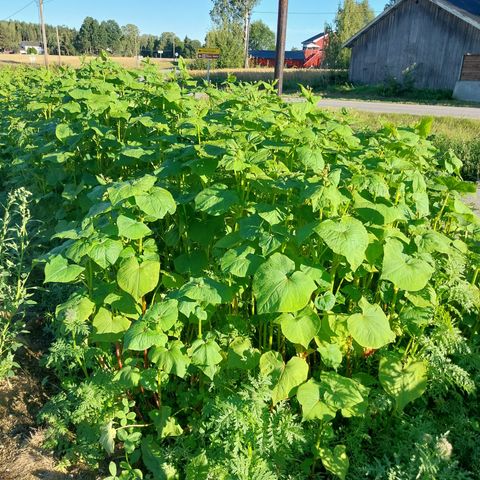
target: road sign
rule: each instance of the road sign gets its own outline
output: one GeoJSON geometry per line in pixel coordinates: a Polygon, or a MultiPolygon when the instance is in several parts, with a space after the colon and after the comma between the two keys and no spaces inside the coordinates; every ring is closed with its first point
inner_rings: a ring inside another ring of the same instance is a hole
{"type": "Polygon", "coordinates": [[[199,48],[197,52],[197,58],[202,59],[218,59],[220,55],[220,49],[216,48],[199,48]]]}

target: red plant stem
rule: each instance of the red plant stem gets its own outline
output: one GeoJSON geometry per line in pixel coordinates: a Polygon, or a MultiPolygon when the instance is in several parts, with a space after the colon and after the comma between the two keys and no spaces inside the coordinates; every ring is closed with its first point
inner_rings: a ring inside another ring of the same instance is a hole
{"type": "Polygon", "coordinates": [[[116,342],[116,351],[115,349],[119,369],[123,369],[123,365],[121,357],[121,347],[119,343],[120,342],[116,342]]]}

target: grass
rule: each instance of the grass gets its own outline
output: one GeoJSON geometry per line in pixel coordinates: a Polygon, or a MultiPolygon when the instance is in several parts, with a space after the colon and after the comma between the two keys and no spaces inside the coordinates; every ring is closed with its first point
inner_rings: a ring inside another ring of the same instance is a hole
{"type": "MultiPolygon", "coordinates": [[[[36,62],[32,63],[30,55],[14,54],[0,54],[0,67],[8,65],[9,66],[24,65],[43,66],[44,62],[44,58],[43,55],[37,55],[33,56],[36,62]]],[[[62,65],[68,65],[78,69],[84,61],[89,61],[96,57],[88,56],[66,56],[62,55],[61,59],[62,65]]],[[[139,66],[137,58],[133,57],[111,57],[112,60],[127,68],[135,68],[139,66]]],[[[150,58],[151,61],[156,64],[162,69],[168,69],[173,67],[175,65],[168,59],[150,58]]],[[[49,60],[51,64],[58,64],[58,55],[49,55],[49,60]]]]}
{"type": "MultiPolygon", "coordinates": [[[[320,89],[324,89],[333,84],[343,84],[347,79],[347,72],[342,70],[297,69],[284,69],[284,90],[287,92],[297,92],[300,84],[308,86],[316,90],[320,89]]],[[[251,68],[247,69],[220,69],[211,71],[210,78],[213,83],[219,84],[225,81],[229,75],[234,75],[240,81],[246,82],[273,81],[274,72],[273,68],[251,68]]],[[[189,73],[195,78],[206,78],[207,74],[206,70],[191,70],[189,73]]]]}
{"type": "MultiPolygon", "coordinates": [[[[442,151],[446,151],[451,148],[464,163],[463,175],[466,179],[473,180],[480,180],[480,120],[464,119],[445,117],[436,117],[433,122],[431,136],[433,143],[442,151]]],[[[420,120],[418,116],[411,115],[389,114],[379,114],[356,111],[352,111],[351,114],[354,119],[354,126],[359,130],[365,130],[370,129],[375,130],[381,128],[388,123],[398,126],[417,124],[420,120]]]]}
{"type": "Polygon", "coordinates": [[[472,105],[472,103],[456,100],[452,98],[452,91],[446,90],[433,90],[419,89],[403,87],[401,84],[393,82],[388,82],[378,85],[353,85],[348,83],[338,84],[331,84],[322,89],[315,91],[327,98],[337,98],[357,100],[398,102],[407,103],[445,105],[472,105]]]}

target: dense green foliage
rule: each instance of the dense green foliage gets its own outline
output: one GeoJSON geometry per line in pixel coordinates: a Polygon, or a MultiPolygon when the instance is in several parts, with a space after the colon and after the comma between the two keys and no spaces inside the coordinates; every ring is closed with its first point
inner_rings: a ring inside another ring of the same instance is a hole
{"type": "Polygon", "coordinates": [[[51,250],[43,255],[45,286],[53,292],[60,284],[65,295],[50,326],[54,339],[44,363],[57,375],[60,391],[43,410],[42,419],[50,428],[49,444],[71,461],[97,462],[110,458],[110,478],[205,479],[408,478],[474,478],[480,473],[475,436],[460,437],[478,426],[468,418],[478,399],[474,385],[479,375],[478,341],[480,294],[478,286],[480,221],[460,199],[475,188],[458,176],[462,164],[452,152],[440,152],[426,139],[431,125],[427,119],[414,128],[387,127],[373,134],[356,134],[346,121],[316,107],[316,100],[304,89],[305,103],[283,104],[269,84],[200,86],[185,76],[166,78],[148,64],[140,76],[109,62],[96,61],[76,71],[0,70],[0,188],[4,191],[27,184],[35,201],[32,211],[51,232],[51,250]],[[456,427],[448,418],[448,402],[455,406],[456,427]]]}

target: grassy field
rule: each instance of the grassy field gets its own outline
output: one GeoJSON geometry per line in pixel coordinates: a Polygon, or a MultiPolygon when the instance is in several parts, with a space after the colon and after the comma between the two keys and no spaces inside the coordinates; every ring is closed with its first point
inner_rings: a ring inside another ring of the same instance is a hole
{"type": "MultiPolygon", "coordinates": [[[[480,179],[480,121],[476,120],[445,117],[439,117],[434,119],[431,132],[433,143],[443,151],[445,151],[451,148],[464,163],[464,168],[463,172],[464,176],[470,180],[476,180],[480,179]]],[[[393,124],[397,126],[418,124],[419,117],[412,115],[386,114],[367,113],[367,112],[352,111],[351,114],[354,119],[354,125],[359,130],[376,130],[387,124],[393,124]]]]}
{"type": "MultiPolygon", "coordinates": [[[[339,70],[298,69],[286,69],[284,72],[284,90],[288,92],[299,91],[298,85],[301,84],[316,89],[326,88],[328,85],[345,83],[347,79],[347,72],[339,70]]],[[[248,82],[269,81],[273,81],[274,72],[274,68],[251,68],[249,69],[224,69],[212,70],[210,76],[211,81],[218,84],[224,82],[229,75],[233,75],[240,81],[248,82]]],[[[191,70],[190,73],[194,78],[206,78],[207,74],[206,70],[191,70]]]]}
{"type": "MultiPolygon", "coordinates": [[[[44,59],[43,55],[37,55],[33,57],[35,61],[32,63],[30,55],[12,54],[0,54],[0,66],[8,65],[12,66],[19,65],[36,65],[40,66],[44,64],[44,59]]],[[[95,57],[84,56],[86,57],[76,56],[62,56],[61,59],[62,65],[68,65],[77,68],[81,66],[82,62],[91,60],[95,57]]],[[[135,68],[139,66],[139,63],[137,59],[133,57],[112,57],[112,60],[119,63],[126,68],[135,68]]],[[[150,60],[162,69],[168,69],[173,67],[173,63],[168,59],[151,58],[150,60]]],[[[51,64],[58,64],[58,55],[49,55],[49,60],[51,64]]]]}

